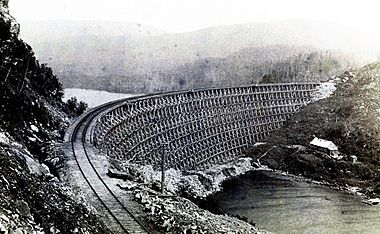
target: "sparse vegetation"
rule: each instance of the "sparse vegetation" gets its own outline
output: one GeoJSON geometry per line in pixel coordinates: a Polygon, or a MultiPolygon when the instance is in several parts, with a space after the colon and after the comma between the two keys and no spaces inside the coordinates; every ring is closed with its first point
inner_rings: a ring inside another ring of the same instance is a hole
{"type": "Polygon", "coordinates": [[[380,118],[380,102],[378,97],[380,88],[380,64],[371,64],[357,71],[347,72],[340,77],[342,82],[335,93],[330,97],[304,107],[300,112],[296,114],[281,128],[265,140],[268,144],[253,148],[249,154],[255,159],[268,152],[260,161],[274,168],[284,170],[296,174],[300,174],[318,180],[323,180],[343,186],[347,185],[360,187],[369,196],[379,195],[380,147],[380,126],[378,122],[380,118]],[[331,159],[326,153],[310,148],[309,143],[315,136],[332,141],[337,144],[344,157],[340,160],[331,159]],[[304,150],[292,147],[292,145],[301,145],[306,146],[304,150]],[[357,161],[353,159],[357,156],[357,161]]]}
{"type": "Polygon", "coordinates": [[[88,107],[88,106],[85,102],[81,101],[80,100],[79,104],[76,97],[72,97],[66,101],[65,106],[65,111],[68,115],[70,117],[77,117],[84,113],[88,107]]]}
{"type": "Polygon", "coordinates": [[[325,52],[321,52],[301,53],[297,55],[286,58],[281,61],[264,65],[267,70],[263,76],[261,83],[280,83],[303,82],[316,82],[327,81],[333,76],[341,73],[350,66],[348,60],[327,51],[325,52]]]}

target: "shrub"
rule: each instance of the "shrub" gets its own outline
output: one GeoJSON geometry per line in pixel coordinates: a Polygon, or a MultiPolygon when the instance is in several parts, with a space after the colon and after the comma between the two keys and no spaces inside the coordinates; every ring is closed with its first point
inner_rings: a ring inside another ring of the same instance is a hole
{"type": "Polygon", "coordinates": [[[71,97],[70,100],[69,98],[65,104],[65,111],[68,115],[70,118],[77,117],[84,113],[88,107],[87,103],[80,101],[79,104],[76,97],[71,97]]]}

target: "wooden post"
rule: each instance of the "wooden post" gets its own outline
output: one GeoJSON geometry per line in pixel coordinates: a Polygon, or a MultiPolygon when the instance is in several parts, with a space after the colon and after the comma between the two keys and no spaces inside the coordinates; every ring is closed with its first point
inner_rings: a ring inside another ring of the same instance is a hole
{"type": "Polygon", "coordinates": [[[165,148],[165,144],[163,148],[162,147],[161,157],[161,161],[162,159],[161,164],[161,193],[164,194],[165,187],[164,182],[165,184],[165,148]]]}

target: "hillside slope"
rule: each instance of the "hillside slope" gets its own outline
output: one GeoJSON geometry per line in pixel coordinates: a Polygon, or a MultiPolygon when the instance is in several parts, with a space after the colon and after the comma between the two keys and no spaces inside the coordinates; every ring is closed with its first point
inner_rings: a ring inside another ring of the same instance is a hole
{"type": "Polygon", "coordinates": [[[335,93],[330,97],[304,107],[300,112],[296,114],[281,128],[266,139],[267,144],[252,148],[248,154],[261,163],[277,169],[288,171],[295,174],[301,174],[317,180],[323,180],[343,186],[359,186],[363,192],[370,196],[380,195],[380,121],[380,63],[365,66],[361,70],[347,72],[341,76],[341,81],[335,93]],[[333,141],[338,146],[342,159],[334,159],[322,150],[313,147],[308,143],[315,137],[333,141]]]}
{"type": "Polygon", "coordinates": [[[363,44],[376,46],[377,38],[367,37],[350,28],[328,22],[297,20],[287,20],[264,23],[255,23],[236,25],[228,25],[208,28],[192,32],[182,33],[166,34],[142,25],[137,27],[128,23],[119,24],[103,22],[73,21],[31,22],[25,21],[25,29],[22,34],[31,44],[42,61],[49,61],[57,71],[68,65],[67,62],[74,61],[81,63],[86,62],[86,58],[92,57],[94,62],[99,66],[103,63],[114,59],[113,54],[123,55],[124,62],[126,67],[144,71],[148,68],[161,69],[169,66],[172,68],[185,63],[190,63],[197,59],[211,57],[225,57],[242,49],[252,47],[260,47],[280,45],[299,47],[312,47],[323,50],[337,49],[347,51],[369,51],[363,44]],[[112,57],[102,57],[105,53],[112,57]],[[104,43],[98,42],[107,42],[106,48],[104,43]],[[40,25],[37,30],[35,25],[40,25]]]}
{"type": "Polygon", "coordinates": [[[50,68],[45,65],[39,65],[30,46],[18,38],[19,26],[13,17],[9,15],[8,0],[0,0],[0,104],[1,108],[0,117],[0,233],[108,233],[108,231],[90,211],[87,207],[79,203],[80,199],[74,196],[66,186],[53,175],[63,164],[59,152],[53,151],[55,143],[61,141],[64,131],[68,124],[68,120],[64,112],[65,106],[61,99],[63,94],[62,86],[50,68]]]}
{"type": "Polygon", "coordinates": [[[243,49],[224,58],[200,58],[190,63],[186,63],[173,68],[169,65],[166,69],[154,69],[148,70],[143,73],[136,73],[136,71],[126,71],[123,75],[117,72],[123,65],[118,62],[120,58],[114,59],[114,64],[107,66],[103,69],[99,67],[91,67],[96,66],[96,62],[88,60],[88,66],[83,69],[75,68],[75,72],[65,73],[60,73],[60,79],[62,78],[66,87],[77,87],[87,89],[91,89],[106,90],[110,92],[131,93],[149,93],[178,90],[203,88],[208,87],[220,87],[244,85],[262,82],[268,83],[279,82],[284,82],[323,81],[328,79],[334,74],[342,72],[348,68],[354,66],[352,61],[346,55],[336,52],[320,51],[312,48],[281,46],[277,45],[276,46],[254,47],[243,49]],[[91,72],[82,76],[82,72],[87,73],[86,70],[91,72]]]}
{"type": "MultiPolygon", "coordinates": [[[[97,23],[75,21],[70,24],[63,22],[41,23],[39,28],[44,28],[47,24],[46,33],[41,30],[33,30],[34,24],[27,24],[28,29],[25,35],[42,61],[48,62],[52,67],[66,88],[83,88],[100,89],[115,92],[141,92],[146,93],[155,90],[165,91],[174,79],[183,80],[191,85],[193,76],[202,75],[202,66],[215,66],[206,76],[217,72],[215,79],[222,78],[211,84],[215,86],[223,83],[231,77],[225,76],[227,70],[235,70],[231,75],[237,74],[238,78],[248,79],[249,71],[246,67],[256,67],[265,61],[283,59],[289,56],[289,48],[295,49],[290,55],[300,52],[298,48],[310,48],[316,51],[336,50],[346,52],[363,52],[363,45],[375,45],[376,38],[367,37],[348,28],[326,22],[289,20],[264,23],[257,23],[214,27],[192,32],[172,34],[156,33],[147,34],[123,30],[129,24],[116,26],[124,33],[116,34],[111,30],[101,27],[96,27],[97,23]],[[280,45],[285,49],[284,53],[274,54],[272,48],[280,45]],[[112,89],[114,85],[118,88],[120,80],[123,86],[120,90],[112,89]],[[246,58],[237,57],[231,57],[239,53],[246,58]],[[190,75],[183,74],[188,66],[190,75]],[[267,50],[268,54],[263,56],[262,50],[267,50]],[[211,64],[206,64],[205,60],[211,60],[211,64]],[[242,67],[241,74],[235,72],[242,67]],[[225,58],[228,67],[222,62],[225,58]],[[57,32],[57,28],[64,30],[57,32]]],[[[149,31],[145,26],[140,26],[142,32],[149,31]]],[[[174,90],[182,85],[178,85],[170,90],[174,90]]],[[[380,50],[372,49],[373,54],[380,50]]],[[[262,77],[253,77],[256,81],[262,77]]],[[[117,29],[115,24],[111,29],[117,29]]]]}

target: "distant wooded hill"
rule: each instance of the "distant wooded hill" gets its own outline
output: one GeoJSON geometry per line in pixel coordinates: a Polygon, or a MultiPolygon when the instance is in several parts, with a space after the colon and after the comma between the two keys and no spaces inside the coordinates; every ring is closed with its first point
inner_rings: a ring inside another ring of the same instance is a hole
{"type": "Polygon", "coordinates": [[[175,68],[148,71],[144,74],[138,74],[131,72],[118,76],[98,76],[94,75],[80,78],[79,80],[77,76],[65,76],[64,80],[74,87],[100,89],[115,92],[140,93],[149,93],[172,90],[193,89],[207,87],[220,87],[242,85],[246,85],[255,83],[300,82],[325,81],[334,75],[339,74],[348,68],[353,66],[349,59],[337,53],[333,53],[325,51],[311,51],[307,49],[280,46],[272,47],[248,48],[224,58],[202,58],[190,63],[180,65],[175,68]]]}
{"type": "Polygon", "coordinates": [[[40,60],[48,62],[53,68],[65,87],[89,88],[106,90],[116,92],[151,92],[212,86],[245,84],[251,82],[259,82],[266,75],[265,81],[299,79],[325,79],[335,71],[351,63],[341,51],[355,52],[360,50],[363,40],[369,41],[368,45],[372,44],[371,38],[364,39],[360,35],[338,25],[309,21],[290,20],[277,22],[222,26],[181,34],[168,34],[153,28],[136,24],[125,24],[105,22],[66,21],[29,23],[22,23],[22,34],[33,46],[40,60]],[[286,75],[277,74],[275,68],[281,69],[286,75]],[[296,69],[284,68],[298,63],[296,69]],[[324,64],[310,64],[317,61],[324,64]],[[314,51],[319,55],[311,55],[314,51]],[[318,74],[314,69],[321,70],[318,74]],[[332,53],[325,52],[332,49],[332,53]]]}

